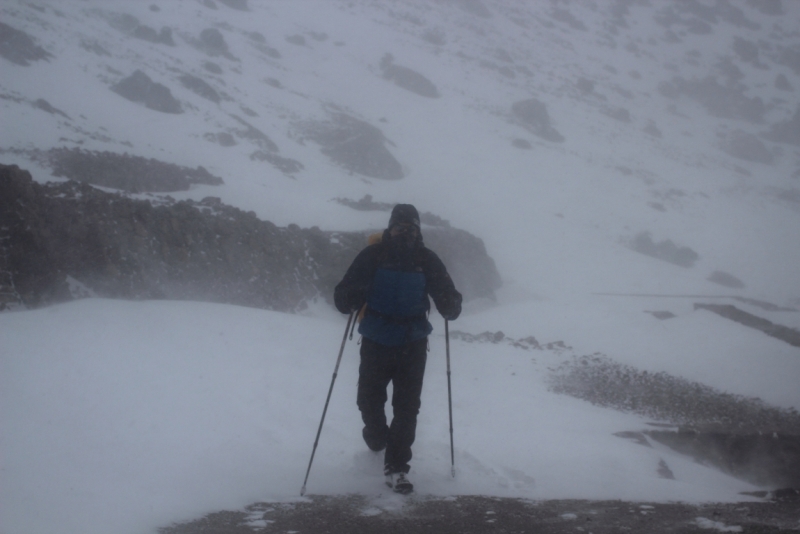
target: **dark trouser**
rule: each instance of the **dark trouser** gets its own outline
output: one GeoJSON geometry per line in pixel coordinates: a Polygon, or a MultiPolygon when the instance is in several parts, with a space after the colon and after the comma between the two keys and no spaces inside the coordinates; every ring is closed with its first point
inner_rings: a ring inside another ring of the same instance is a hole
{"type": "Polygon", "coordinates": [[[380,443],[385,435],[386,442],[385,465],[387,472],[392,473],[402,472],[407,474],[410,469],[408,463],[412,457],[411,446],[415,439],[417,417],[421,404],[420,399],[427,356],[427,338],[396,347],[381,345],[366,338],[362,338],[357,401],[365,425],[364,437],[369,444],[371,439],[380,443]],[[384,408],[387,398],[387,387],[389,382],[393,382],[393,419],[388,427],[384,408]]]}

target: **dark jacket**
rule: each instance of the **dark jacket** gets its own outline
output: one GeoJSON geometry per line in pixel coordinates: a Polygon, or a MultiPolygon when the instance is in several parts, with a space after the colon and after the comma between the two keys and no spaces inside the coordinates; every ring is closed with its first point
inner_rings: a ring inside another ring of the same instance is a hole
{"type": "Polygon", "coordinates": [[[411,249],[396,246],[386,231],[381,242],[367,247],[358,254],[334,292],[334,302],[339,312],[348,313],[358,310],[366,303],[367,309],[359,328],[359,334],[382,345],[397,346],[426,337],[433,330],[426,317],[430,307],[428,296],[432,298],[438,311],[448,320],[454,320],[460,315],[462,296],[456,289],[443,263],[435,253],[423,245],[421,240],[411,249]]]}

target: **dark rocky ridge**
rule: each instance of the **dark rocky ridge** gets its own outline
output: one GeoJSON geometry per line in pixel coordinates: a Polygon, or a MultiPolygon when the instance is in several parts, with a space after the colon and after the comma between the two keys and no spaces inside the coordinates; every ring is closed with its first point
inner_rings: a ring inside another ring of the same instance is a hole
{"type": "MultiPolygon", "coordinates": [[[[15,166],[0,166],[0,227],[5,234],[1,243],[7,283],[25,306],[37,307],[78,297],[69,287],[76,281],[99,297],[138,299],[186,299],[235,304],[289,312],[304,309],[309,301],[320,297],[330,301],[334,287],[356,254],[366,245],[366,232],[326,232],[317,228],[303,229],[295,225],[283,228],[210,197],[199,201],[167,202],[161,205],[116,194],[107,193],[81,182],[37,184],[28,173],[15,166]]],[[[500,282],[498,273],[481,240],[464,231],[448,228],[424,230],[425,240],[441,256],[466,299],[492,296],[500,282]]]]}
{"type": "Polygon", "coordinates": [[[85,151],[80,149],[55,148],[43,153],[34,154],[35,158],[51,167],[55,176],[130,192],[171,192],[188,190],[192,184],[223,185],[223,179],[210,173],[200,165],[194,169],[142,157],[108,152],[85,151]]]}

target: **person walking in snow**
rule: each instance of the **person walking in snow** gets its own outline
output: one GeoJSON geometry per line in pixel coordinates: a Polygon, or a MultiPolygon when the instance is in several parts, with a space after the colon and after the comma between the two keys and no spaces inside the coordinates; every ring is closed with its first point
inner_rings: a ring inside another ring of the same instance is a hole
{"type": "Polygon", "coordinates": [[[384,451],[384,471],[388,484],[401,493],[411,492],[413,487],[406,477],[412,456],[411,447],[415,439],[416,426],[427,356],[428,336],[433,329],[427,317],[430,310],[429,295],[445,320],[454,320],[460,315],[462,299],[440,258],[423,244],[418,212],[412,204],[398,204],[393,209],[388,226],[379,243],[370,245],[359,253],[334,291],[334,303],[341,313],[353,313],[366,306],[358,331],[362,335],[357,402],[364,425],[361,436],[372,451],[384,451]],[[384,407],[387,399],[387,387],[391,381],[393,385],[393,419],[388,426],[384,407]]]}

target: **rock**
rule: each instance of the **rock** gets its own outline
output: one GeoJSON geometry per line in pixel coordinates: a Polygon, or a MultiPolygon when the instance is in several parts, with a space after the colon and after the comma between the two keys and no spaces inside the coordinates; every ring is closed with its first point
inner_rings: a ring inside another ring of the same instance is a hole
{"type": "Polygon", "coordinates": [[[732,275],[723,271],[715,271],[706,279],[723,286],[732,288],[737,289],[741,289],[745,287],[745,283],[732,275]]]}
{"type": "Polygon", "coordinates": [[[711,464],[727,473],[760,486],[785,487],[800,487],[800,436],[771,433],[740,434],[732,432],[654,431],[645,431],[649,437],[677,451],[692,457],[697,461],[711,464]]]}
{"type": "Polygon", "coordinates": [[[740,130],[736,130],[729,135],[722,147],[725,152],[734,157],[748,161],[771,165],[774,161],[774,156],[772,153],[756,135],[744,132],[740,130]]]}
{"type": "Polygon", "coordinates": [[[0,56],[15,64],[23,66],[29,66],[32,61],[45,60],[53,56],[37,45],[32,37],[25,32],[12,27],[4,23],[0,22],[0,56]]]}
{"type": "Polygon", "coordinates": [[[692,98],[704,107],[712,116],[758,123],[762,122],[767,108],[760,97],[747,97],[744,93],[745,88],[738,84],[724,85],[719,83],[715,77],[709,76],[702,79],[687,80],[676,76],[672,81],[660,83],[658,90],[661,94],[669,98],[677,98],[682,95],[692,98]]]}
{"type": "Polygon", "coordinates": [[[380,130],[366,122],[343,113],[334,113],[331,120],[305,123],[300,125],[303,134],[313,141],[321,145],[324,154],[349,171],[373,178],[396,180],[404,177],[402,166],[385,146],[388,141],[380,130]]]}
{"type": "Polygon", "coordinates": [[[392,81],[398,86],[421,96],[432,98],[436,98],[440,96],[435,85],[427,78],[421,74],[409,68],[395,64],[391,54],[387,54],[381,59],[380,66],[384,78],[392,81]]]}
{"type": "Polygon", "coordinates": [[[173,113],[178,114],[183,112],[180,102],[173,97],[169,88],[150,79],[145,73],[140,70],[136,70],[133,74],[122,80],[111,88],[116,93],[131,101],[144,104],[147,108],[166,113],[173,113]]]}
{"type": "Polygon", "coordinates": [[[550,124],[550,120],[546,105],[535,98],[532,98],[514,103],[511,108],[512,119],[535,135],[546,140],[554,142],[564,142],[564,137],[550,124]]]}
{"type": "Polygon", "coordinates": [[[228,46],[221,32],[215,28],[208,28],[201,31],[197,45],[204,52],[212,56],[217,56],[221,55],[230,59],[236,59],[230,54],[228,46]]]}
{"type": "Polygon", "coordinates": [[[218,0],[222,3],[230,8],[242,11],[248,11],[249,9],[248,4],[248,0],[218,0]]]}
{"type": "Polygon", "coordinates": [[[656,243],[652,239],[651,235],[647,232],[643,232],[634,237],[630,244],[630,248],[635,251],[673,264],[688,268],[693,266],[695,262],[699,259],[699,255],[689,247],[679,246],[669,239],[656,243]]]}
{"type": "Polygon", "coordinates": [[[800,106],[799,104],[794,115],[791,119],[773,125],[770,130],[765,136],[770,140],[793,145],[800,146],[800,106]]]}
{"type": "Polygon", "coordinates": [[[219,93],[210,85],[204,80],[198,77],[188,74],[180,75],[179,81],[180,80],[183,86],[200,96],[215,103],[219,103],[221,100],[219,93]]]}

